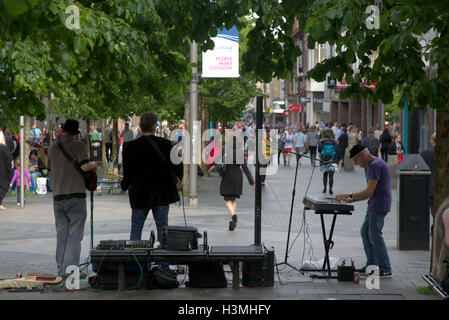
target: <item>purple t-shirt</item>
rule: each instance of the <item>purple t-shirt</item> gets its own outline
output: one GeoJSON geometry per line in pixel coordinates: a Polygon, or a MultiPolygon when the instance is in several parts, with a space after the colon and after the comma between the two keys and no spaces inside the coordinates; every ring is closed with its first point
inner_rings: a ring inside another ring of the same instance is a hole
{"type": "Polygon", "coordinates": [[[376,157],[368,164],[367,171],[367,180],[377,180],[377,185],[373,195],[368,202],[368,211],[372,211],[389,212],[391,209],[392,196],[391,193],[391,175],[390,170],[388,166],[382,159],[376,157]]]}

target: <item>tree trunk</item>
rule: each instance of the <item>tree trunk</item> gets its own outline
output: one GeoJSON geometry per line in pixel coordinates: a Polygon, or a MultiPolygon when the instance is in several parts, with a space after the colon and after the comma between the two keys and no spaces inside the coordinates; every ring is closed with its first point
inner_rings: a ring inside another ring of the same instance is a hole
{"type": "Polygon", "coordinates": [[[118,132],[118,120],[116,119],[113,120],[112,137],[112,149],[113,165],[114,169],[116,166],[118,169],[118,153],[119,149],[118,132]]]}
{"type": "Polygon", "coordinates": [[[26,166],[24,167],[28,167],[28,160],[29,154],[31,150],[31,147],[29,143],[26,142],[30,140],[30,132],[33,122],[34,124],[34,120],[33,118],[29,116],[25,116],[24,119],[24,137],[20,137],[21,141],[21,143],[24,143],[24,158],[25,164],[20,164],[26,166]]]}
{"type": "Polygon", "coordinates": [[[102,169],[105,170],[107,169],[107,160],[106,153],[105,136],[106,122],[103,118],[101,121],[102,143],[101,141],[101,144],[102,163],[102,169]]]}
{"type": "Polygon", "coordinates": [[[53,117],[51,109],[51,99],[49,96],[48,101],[48,132],[50,136],[50,143],[53,142],[53,117]]]}
{"type": "Polygon", "coordinates": [[[85,136],[86,142],[86,147],[87,153],[89,157],[90,158],[91,158],[90,151],[90,134],[89,136],[90,130],[90,121],[89,119],[85,121],[86,123],[86,138],[85,136]]]}
{"type": "MultiPolygon", "coordinates": [[[[431,264],[430,269],[433,275],[438,267],[436,264],[441,260],[440,254],[444,254],[444,252],[434,252],[434,248],[444,247],[444,239],[435,236],[437,229],[442,227],[442,219],[436,215],[439,207],[449,195],[449,140],[449,88],[446,88],[443,93],[443,97],[446,103],[445,108],[437,109],[436,126],[435,155],[434,190],[434,196],[433,211],[434,213],[433,230],[431,252],[431,264]],[[436,244],[437,241],[441,243],[436,244]]],[[[438,74],[444,74],[447,68],[447,66],[440,64],[438,66],[438,74]]],[[[447,28],[442,34],[442,38],[447,31],[447,28]]],[[[449,248],[445,247],[446,252],[449,248]]]]}
{"type": "MultiPolygon", "coordinates": [[[[444,200],[449,194],[449,145],[448,141],[449,133],[449,89],[444,94],[446,102],[446,108],[441,110],[437,110],[436,126],[437,126],[436,134],[435,149],[434,198],[434,205],[433,210],[435,217],[433,224],[433,235],[435,235],[435,231],[440,228],[443,222],[442,221],[441,216],[436,216],[437,210],[444,200]]],[[[431,266],[431,270],[434,270],[434,266],[440,259],[440,252],[434,252],[434,247],[439,247],[445,243],[441,244],[445,240],[438,237],[433,236],[432,247],[431,266]],[[440,242],[439,245],[435,244],[436,241],[440,242]]]]}

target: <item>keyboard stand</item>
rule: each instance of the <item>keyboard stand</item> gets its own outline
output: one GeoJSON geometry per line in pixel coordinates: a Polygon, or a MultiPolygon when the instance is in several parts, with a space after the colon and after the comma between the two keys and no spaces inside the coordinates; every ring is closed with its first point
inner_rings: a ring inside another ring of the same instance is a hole
{"type": "Polygon", "coordinates": [[[344,213],[344,212],[329,210],[316,210],[315,213],[320,215],[322,231],[323,241],[325,251],[325,255],[323,265],[321,270],[311,269],[301,269],[302,271],[311,272],[318,272],[322,271],[327,272],[327,275],[310,275],[311,278],[316,278],[325,279],[332,278],[336,280],[337,276],[332,276],[332,272],[337,272],[337,270],[331,270],[330,264],[329,253],[330,249],[333,249],[334,243],[332,239],[336,222],[337,215],[342,214],[351,215],[351,212],[344,213]],[[329,232],[329,236],[327,236],[325,225],[324,217],[325,213],[327,215],[333,215],[331,227],[329,232]]]}

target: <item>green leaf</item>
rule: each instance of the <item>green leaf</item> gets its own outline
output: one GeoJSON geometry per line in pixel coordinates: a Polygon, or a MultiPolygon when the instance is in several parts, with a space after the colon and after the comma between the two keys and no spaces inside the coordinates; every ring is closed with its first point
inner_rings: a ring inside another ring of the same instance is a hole
{"type": "Polygon", "coordinates": [[[28,3],[27,0],[4,0],[4,5],[6,10],[13,16],[17,16],[22,14],[28,11],[29,9],[28,3]]]}
{"type": "Polygon", "coordinates": [[[86,51],[87,47],[87,43],[86,38],[80,37],[76,37],[74,40],[74,49],[75,53],[80,54],[84,53],[86,51]]]}

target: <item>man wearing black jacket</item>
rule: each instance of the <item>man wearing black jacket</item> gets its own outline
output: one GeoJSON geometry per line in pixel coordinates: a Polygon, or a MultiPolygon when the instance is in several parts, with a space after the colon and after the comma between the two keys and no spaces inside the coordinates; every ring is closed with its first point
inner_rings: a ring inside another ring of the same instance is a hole
{"type": "Polygon", "coordinates": [[[144,224],[150,210],[152,211],[157,230],[157,239],[162,245],[163,235],[163,230],[168,224],[168,220],[169,204],[174,203],[180,200],[176,185],[176,178],[182,181],[183,173],[183,166],[182,162],[176,165],[171,162],[170,157],[170,153],[173,145],[169,140],[155,136],[155,129],[159,118],[154,113],[146,112],[140,116],[140,127],[143,135],[137,139],[128,142],[124,144],[123,155],[123,179],[121,182],[121,187],[124,191],[129,190],[129,199],[132,211],[132,220],[130,240],[141,240],[144,224]]]}

